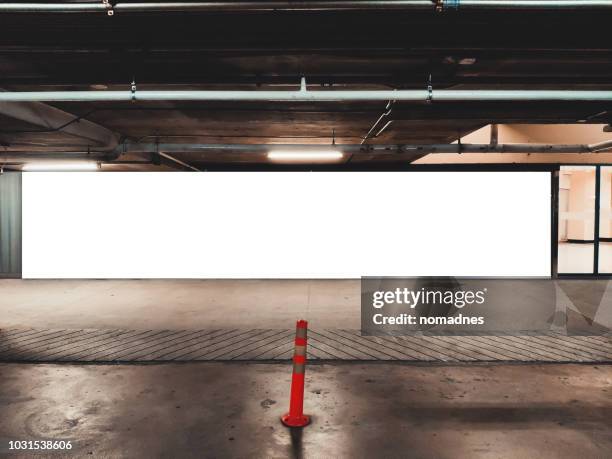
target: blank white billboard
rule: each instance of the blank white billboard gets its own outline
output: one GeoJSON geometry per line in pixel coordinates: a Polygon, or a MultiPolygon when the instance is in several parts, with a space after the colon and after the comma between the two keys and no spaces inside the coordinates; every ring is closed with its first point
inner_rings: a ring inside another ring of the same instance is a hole
{"type": "Polygon", "coordinates": [[[23,176],[23,278],[356,278],[363,276],[550,276],[550,173],[540,172],[333,172],[83,173],[32,172],[23,176]]]}

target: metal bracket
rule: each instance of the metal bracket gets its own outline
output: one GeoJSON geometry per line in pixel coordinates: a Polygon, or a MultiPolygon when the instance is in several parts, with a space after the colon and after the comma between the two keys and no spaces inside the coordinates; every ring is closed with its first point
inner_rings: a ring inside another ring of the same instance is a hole
{"type": "Polygon", "coordinates": [[[384,116],[388,116],[391,115],[393,106],[394,105],[396,101],[394,100],[389,100],[385,108],[384,116]]]}
{"type": "Polygon", "coordinates": [[[427,100],[426,98],[427,103],[431,103],[433,100],[433,92],[432,79],[432,75],[430,74],[428,79],[427,92],[427,100]]]}
{"type": "Polygon", "coordinates": [[[496,148],[499,142],[499,131],[498,124],[491,124],[490,127],[490,145],[492,148],[496,148]]]}
{"type": "Polygon", "coordinates": [[[301,78],[300,85],[300,91],[302,92],[306,92],[307,90],[306,79],[303,75],[301,78]]]}
{"type": "Polygon", "coordinates": [[[131,83],[131,101],[134,102],[136,101],[136,94],[137,88],[135,80],[135,78],[134,77],[131,83]]]}
{"type": "Polygon", "coordinates": [[[376,130],[380,123],[391,115],[393,107],[395,100],[389,100],[383,112],[379,117],[374,123],[362,140],[360,145],[364,145],[367,140],[371,138],[375,138],[379,136],[394,120],[389,120],[384,126],[377,131],[376,130]]]}
{"type": "Polygon", "coordinates": [[[151,160],[154,165],[159,166],[161,165],[161,156],[159,150],[159,137],[156,137],[155,144],[155,151],[151,156],[151,160]]]}
{"type": "Polygon", "coordinates": [[[102,0],[102,4],[104,5],[107,10],[107,15],[109,16],[113,16],[114,14],[114,4],[110,1],[112,0],[102,0]]]}

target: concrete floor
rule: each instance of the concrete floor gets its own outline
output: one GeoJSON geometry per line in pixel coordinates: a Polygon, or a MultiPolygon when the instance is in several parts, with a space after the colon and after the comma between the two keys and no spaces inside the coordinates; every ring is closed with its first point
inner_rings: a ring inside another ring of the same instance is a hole
{"type": "Polygon", "coordinates": [[[297,319],[303,318],[311,321],[311,326],[321,328],[349,328],[356,329],[360,327],[360,280],[60,280],[32,280],[0,279],[0,327],[85,328],[174,329],[227,328],[292,328],[297,319]]]}
{"type": "MultiPolygon", "coordinates": [[[[259,328],[283,329],[292,327],[298,318],[307,319],[313,329],[359,329],[361,325],[360,308],[360,279],[334,280],[185,280],[178,279],[162,280],[38,280],[0,279],[0,328],[45,328],[76,329],[83,328],[106,329],[159,330],[163,329],[184,330],[226,328],[250,329],[259,328]]],[[[606,291],[607,281],[562,280],[562,292],[557,292],[557,309],[563,311],[573,302],[578,301],[580,313],[604,326],[612,327],[610,303],[602,300],[602,292],[606,291]],[[602,301],[608,306],[598,307],[602,301]]],[[[532,324],[550,320],[548,311],[543,317],[536,309],[530,309],[531,317],[524,310],[519,317],[528,329],[532,324]]],[[[589,328],[588,321],[580,319],[582,326],[589,328]]],[[[513,322],[519,318],[514,314],[510,317],[513,322]]]]}
{"type": "MultiPolygon", "coordinates": [[[[206,363],[202,364],[127,366],[1,364],[0,372],[0,457],[7,453],[8,440],[47,439],[72,440],[74,448],[66,457],[152,458],[199,457],[287,457],[392,458],[396,457],[445,458],[605,458],[612,452],[612,366],[560,365],[416,366],[381,364],[310,365],[307,374],[306,407],[314,422],[301,433],[286,430],[277,420],[287,407],[290,373],[289,365],[206,363]]],[[[7,457],[43,457],[39,455],[11,454],[7,457]]]]}

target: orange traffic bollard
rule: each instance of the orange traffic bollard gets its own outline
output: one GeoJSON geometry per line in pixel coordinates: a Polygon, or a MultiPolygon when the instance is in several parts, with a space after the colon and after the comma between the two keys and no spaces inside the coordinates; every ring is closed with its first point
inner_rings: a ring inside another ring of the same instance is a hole
{"type": "Polygon", "coordinates": [[[307,321],[303,320],[298,320],[296,327],[295,347],[293,359],[293,368],[289,412],[280,418],[284,425],[290,427],[304,427],[310,423],[310,417],[303,414],[304,386],[305,374],[307,336],[307,321]]]}

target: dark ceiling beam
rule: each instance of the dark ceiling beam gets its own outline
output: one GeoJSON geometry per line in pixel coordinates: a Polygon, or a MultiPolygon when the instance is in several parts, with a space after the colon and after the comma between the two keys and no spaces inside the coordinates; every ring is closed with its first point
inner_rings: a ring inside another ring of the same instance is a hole
{"type": "Polygon", "coordinates": [[[476,122],[504,124],[517,123],[525,124],[562,123],[601,123],[612,118],[612,104],[602,104],[594,103],[578,104],[550,103],[534,104],[530,103],[518,104],[499,103],[497,104],[446,104],[442,106],[431,105],[422,107],[409,107],[400,104],[395,107],[393,114],[393,120],[426,121],[431,121],[435,120],[439,122],[448,121],[467,120],[476,122]]]}
{"type": "MultiPolygon", "coordinates": [[[[555,74],[545,74],[540,76],[492,77],[482,77],[474,76],[437,79],[437,87],[447,87],[457,85],[483,86],[492,85],[500,89],[540,85],[550,89],[563,89],[569,86],[581,85],[585,88],[611,88],[612,72],[608,74],[572,77],[555,74]]],[[[4,86],[14,86],[24,90],[52,90],[60,86],[79,86],[87,88],[91,85],[119,86],[127,80],[121,76],[109,74],[104,69],[96,73],[92,67],[86,74],[79,75],[75,73],[69,76],[48,74],[26,75],[0,75],[0,84],[4,86]]],[[[278,77],[274,75],[248,76],[203,74],[178,75],[167,72],[159,72],[151,71],[149,76],[139,80],[141,84],[163,85],[172,78],[175,85],[209,87],[223,82],[229,86],[243,85],[254,86],[266,81],[272,85],[286,85],[295,80],[295,76],[278,77]]],[[[312,83],[328,86],[337,86],[350,85],[355,87],[373,85],[388,89],[413,88],[418,86],[422,79],[414,78],[414,74],[407,79],[399,75],[369,76],[346,76],[336,75],[332,77],[322,76],[313,76],[312,83]]],[[[423,72],[424,80],[427,72],[423,72]]]]}
{"type": "Polygon", "coordinates": [[[0,42],[3,46],[27,44],[33,46],[49,45],[48,34],[53,34],[53,45],[90,48],[103,46],[118,52],[126,48],[187,48],[191,46],[232,48],[244,45],[255,48],[268,46],[292,48],[332,48],[349,45],[356,49],[364,48],[417,49],[421,47],[433,50],[437,48],[474,49],[555,49],[560,51],[580,48],[586,50],[609,48],[607,36],[610,14],[606,12],[575,12],[571,14],[555,15],[549,12],[527,16],[523,13],[474,16],[462,16],[460,21],[453,15],[401,14],[390,12],[375,14],[370,12],[352,13],[278,13],[222,15],[193,14],[185,15],[158,14],[149,16],[129,15],[109,19],[101,15],[79,15],[77,22],[74,15],[29,14],[23,15],[0,14],[0,42]],[[163,35],[149,33],[159,28],[164,31],[163,35]],[[368,33],[353,33],[363,29],[368,33]],[[573,33],[562,33],[569,28],[573,33]],[[312,33],[314,23],[317,33],[312,33]]]}

